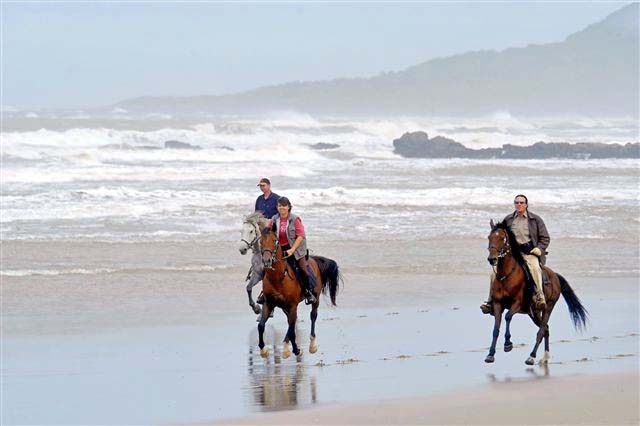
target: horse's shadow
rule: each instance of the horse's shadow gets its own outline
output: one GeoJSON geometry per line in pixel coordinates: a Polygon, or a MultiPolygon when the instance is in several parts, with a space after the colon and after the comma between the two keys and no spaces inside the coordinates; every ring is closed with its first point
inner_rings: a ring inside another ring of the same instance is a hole
{"type": "MultiPolygon", "coordinates": [[[[304,363],[283,359],[281,351],[281,343],[284,335],[276,331],[274,327],[268,327],[265,338],[273,345],[273,353],[267,358],[262,358],[259,351],[254,344],[249,343],[247,365],[249,377],[251,402],[266,411],[278,411],[317,403],[317,390],[316,377],[308,372],[304,363]]],[[[250,336],[250,342],[255,342],[255,336],[250,336]]]]}

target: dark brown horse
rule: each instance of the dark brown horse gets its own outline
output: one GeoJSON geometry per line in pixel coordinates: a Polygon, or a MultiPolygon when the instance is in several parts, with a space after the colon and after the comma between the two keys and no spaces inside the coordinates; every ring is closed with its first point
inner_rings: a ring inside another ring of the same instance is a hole
{"type": "Polygon", "coordinates": [[[534,309],[530,292],[526,291],[526,283],[525,272],[522,266],[524,262],[514,235],[504,222],[495,225],[491,220],[491,231],[488,237],[489,243],[488,248],[489,252],[488,261],[495,269],[495,276],[491,284],[492,313],[495,318],[492,343],[485,361],[491,364],[495,359],[496,343],[499,335],[500,325],[504,309],[508,310],[505,316],[506,326],[504,352],[512,351],[513,345],[510,339],[510,323],[513,316],[518,313],[528,314],[538,328],[535,346],[525,363],[533,366],[538,348],[543,338],[545,342],[545,352],[539,364],[546,364],[550,358],[549,349],[549,329],[548,322],[553,309],[561,294],[564,298],[567,304],[574,325],[578,330],[586,326],[587,311],[564,278],[547,267],[543,268],[549,278],[548,283],[543,284],[546,306],[542,311],[534,309]]]}
{"type": "MultiPolygon", "coordinates": [[[[267,357],[269,352],[265,345],[263,337],[266,323],[272,311],[277,307],[281,308],[288,318],[288,328],[284,342],[282,356],[287,359],[290,355],[288,342],[291,342],[293,353],[298,357],[301,353],[296,341],[295,327],[297,318],[297,306],[304,298],[304,291],[292,267],[284,256],[275,233],[267,228],[262,232],[262,236],[260,241],[262,257],[265,274],[263,280],[263,292],[265,301],[263,305],[262,316],[258,324],[259,340],[259,347],[261,351],[261,356],[267,357]]],[[[339,283],[341,277],[337,263],[333,260],[318,256],[310,256],[307,262],[315,275],[316,286],[314,290],[317,301],[312,306],[310,315],[311,323],[311,330],[309,352],[314,354],[317,350],[317,341],[315,333],[315,325],[321,292],[325,293],[329,291],[331,301],[334,306],[339,283]]]]}

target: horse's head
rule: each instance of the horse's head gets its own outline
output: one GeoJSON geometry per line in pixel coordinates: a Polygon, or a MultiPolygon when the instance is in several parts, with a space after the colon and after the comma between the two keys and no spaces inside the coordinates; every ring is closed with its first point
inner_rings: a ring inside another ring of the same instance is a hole
{"type": "Polygon", "coordinates": [[[245,255],[250,248],[254,248],[260,237],[259,230],[257,224],[249,221],[245,221],[242,226],[241,239],[238,248],[241,254],[245,255]]]}
{"type": "Polygon", "coordinates": [[[265,269],[271,269],[276,261],[276,257],[277,253],[279,247],[278,240],[275,233],[267,228],[262,231],[262,235],[260,239],[261,252],[262,256],[263,265],[265,269]]]}
{"type": "Polygon", "coordinates": [[[494,266],[498,263],[499,259],[504,257],[510,252],[509,235],[503,223],[495,225],[492,219],[490,220],[491,231],[488,237],[489,242],[488,245],[489,255],[487,259],[490,264],[494,266]]]}
{"type": "Polygon", "coordinates": [[[241,254],[245,255],[250,247],[256,253],[259,249],[258,242],[259,242],[261,231],[267,224],[267,219],[263,216],[261,212],[254,212],[246,217],[242,225],[241,238],[238,248],[241,254]]]}

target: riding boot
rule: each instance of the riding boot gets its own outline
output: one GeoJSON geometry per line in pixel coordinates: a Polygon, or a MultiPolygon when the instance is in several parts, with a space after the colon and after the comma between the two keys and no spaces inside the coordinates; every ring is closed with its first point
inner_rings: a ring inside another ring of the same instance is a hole
{"type": "Polygon", "coordinates": [[[487,301],[480,306],[480,308],[483,314],[492,314],[493,316],[493,311],[491,291],[491,286],[492,282],[495,277],[496,276],[492,274],[491,278],[490,279],[490,284],[489,295],[487,301]]]}
{"type": "Polygon", "coordinates": [[[534,298],[534,303],[536,308],[540,310],[542,310],[546,308],[546,303],[545,299],[544,294],[541,290],[536,289],[536,292],[534,298]]]}
{"type": "Polygon", "coordinates": [[[304,281],[305,289],[305,304],[309,305],[311,304],[318,303],[314,293],[316,285],[316,278],[310,266],[308,266],[306,270],[304,275],[306,276],[304,281]]]}

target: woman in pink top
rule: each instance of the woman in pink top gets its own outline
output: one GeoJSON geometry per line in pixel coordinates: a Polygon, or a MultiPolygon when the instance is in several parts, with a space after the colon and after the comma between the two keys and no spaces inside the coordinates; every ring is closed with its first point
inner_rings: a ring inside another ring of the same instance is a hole
{"type": "Polygon", "coordinates": [[[286,258],[294,266],[293,260],[296,260],[303,274],[303,281],[306,297],[305,303],[312,304],[316,302],[316,298],[312,291],[316,285],[315,276],[308,265],[307,258],[307,254],[306,237],[304,227],[301,218],[291,213],[292,205],[287,197],[279,197],[277,204],[278,213],[271,218],[271,226],[278,236],[279,243],[286,258]]]}

